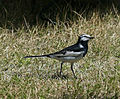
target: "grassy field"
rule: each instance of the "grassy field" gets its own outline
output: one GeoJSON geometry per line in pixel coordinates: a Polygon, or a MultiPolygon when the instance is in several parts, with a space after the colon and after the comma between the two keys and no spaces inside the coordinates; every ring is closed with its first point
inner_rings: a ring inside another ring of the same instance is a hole
{"type": "Polygon", "coordinates": [[[33,26],[26,29],[24,26],[15,30],[13,29],[8,29],[5,27],[0,27],[0,98],[3,99],[91,99],[95,98],[100,99],[116,99],[120,98],[120,18],[119,14],[114,15],[112,14],[106,14],[104,17],[100,18],[98,13],[93,13],[92,17],[88,20],[78,15],[78,20],[74,21],[69,25],[65,25],[65,22],[58,22],[55,26],[51,26],[49,23],[47,27],[41,26],[33,26]],[[70,64],[68,63],[64,64],[63,68],[63,72],[67,77],[66,79],[54,78],[55,75],[59,72],[60,68],[60,63],[59,61],[46,58],[40,58],[24,59],[23,57],[27,55],[38,55],[45,54],[57,51],[65,47],[75,43],[80,35],[84,33],[89,34],[95,37],[95,39],[89,42],[89,49],[87,55],[73,66],[78,79],[74,79],[74,78],[70,69],[70,64]]]}

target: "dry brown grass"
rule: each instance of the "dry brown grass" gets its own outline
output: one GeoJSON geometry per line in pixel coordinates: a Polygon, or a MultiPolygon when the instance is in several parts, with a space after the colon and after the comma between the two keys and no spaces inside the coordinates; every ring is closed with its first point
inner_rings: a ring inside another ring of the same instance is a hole
{"type": "Polygon", "coordinates": [[[0,97],[2,98],[15,99],[13,98],[38,99],[44,99],[49,98],[53,99],[55,98],[64,99],[68,98],[69,99],[83,99],[90,98],[88,99],[99,98],[111,98],[115,99],[120,97],[120,20],[119,15],[115,16],[113,14],[109,14],[100,19],[97,13],[94,13],[90,20],[85,19],[80,17],[78,21],[72,23],[72,25],[67,26],[63,23],[59,23],[53,27],[49,25],[46,27],[42,27],[36,26],[31,28],[27,31],[24,27],[17,29],[17,31],[5,29],[6,28],[0,28],[0,97]],[[75,64],[74,68],[76,72],[78,79],[74,79],[71,71],[69,67],[70,64],[64,64],[63,70],[64,74],[69,77],[66,79],[52,79],[52,75],[56,74],[60,67],[60,63],[55,60],[45,58],[33,59],[24,59],[23,57],[27,55],[38,55],[45,54],[57,51],[76,42],[79,35],[84,33],[90,34],[96,38],[94,40],[90,41],[89,45],[89,49],[88,53],[86,57],[75,64]]]}

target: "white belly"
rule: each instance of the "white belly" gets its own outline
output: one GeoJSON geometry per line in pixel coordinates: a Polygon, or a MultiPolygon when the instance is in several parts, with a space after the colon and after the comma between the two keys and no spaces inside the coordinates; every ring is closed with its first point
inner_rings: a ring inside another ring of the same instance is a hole
{"type": "Polygon", "coordinates": [[[54,57],[54,59],[60,60],[58,61],[69,62],[71,63],[79,61],[82,57],[83,55],[80,56],[76,57],[71,56],[73,57],[68,56],[66,57],[58,57],[60,58],[54,57]]]}
{"type": "Polygon", "coordinates": [[[58,54],[50,55],[50,57],[56,59],[60,61],[73,63],[74,62],[78,61],[83,57],[84,51],[79,52],[75,52],[71,51],[72,52],[69,51],[64,54],[58,54]]]}

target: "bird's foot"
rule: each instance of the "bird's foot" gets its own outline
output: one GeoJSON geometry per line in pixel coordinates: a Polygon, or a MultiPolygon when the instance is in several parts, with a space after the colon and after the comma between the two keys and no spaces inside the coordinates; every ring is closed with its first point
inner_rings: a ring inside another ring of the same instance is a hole
{"type": "Polygon", "coordinates": [[[76,78],[78,77],[74,76],[75,79],[78,79],[76,78]]]}
{"type": "Polygon", "coordinates": [[[58,77],[62,78],[63,79],[67,79],[68,78],[67,75],[63,75],[61,72],[59,75],[58,73],[58,77]]]}

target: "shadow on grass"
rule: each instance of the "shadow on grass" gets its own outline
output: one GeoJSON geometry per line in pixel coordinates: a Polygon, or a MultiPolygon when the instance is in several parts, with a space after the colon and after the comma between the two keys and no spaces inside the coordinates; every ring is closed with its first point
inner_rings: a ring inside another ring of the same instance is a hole
{"type": "Polygon", "coordinates": [[[69,78],[68,74],[64,75],[56,74],[56,73],[50,77],[53,79],[69,79],[69,78]]]}

